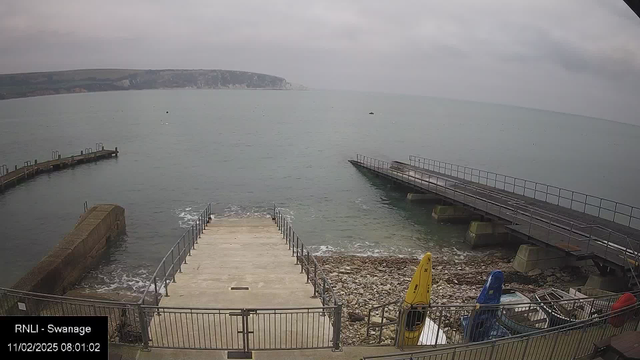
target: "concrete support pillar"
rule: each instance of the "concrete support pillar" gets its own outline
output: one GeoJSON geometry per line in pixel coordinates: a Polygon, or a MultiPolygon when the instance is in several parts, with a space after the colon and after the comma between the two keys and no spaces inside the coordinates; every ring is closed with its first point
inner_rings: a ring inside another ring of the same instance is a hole
{"type": "Polygon", "coordinates": [[[407,197],[406,197],[408,201],[437,201],[441,199],[437,196],[433,194],[410,193],[409,194],[408,192],[407,197]]]}
{"type": "Polygon", "coordinates": [[[586,287],[613,292],[615,293],[625,291],[627,286],[626,279],[624,276],[609,275],[591,274],[585,284],[585,288],[586,287]]]}
{"type": "Polygon", "coordinates": [[[472,221],[466,234],[465,239],[473,248],[477,247],[493,245],[501,243],[508,239],[508,234],[503,225],[490,222],[472,221]]]}
{"type": "Polygon", "coordinates": [[[573,264],[572,260],[564,253],[560,251],[552,249],[539,247],[534,245],[526,244],[520,246],[516,256],[512,265],[518,271],[526,273],[536,268],[542,270],[554,267],[560,267],[573,264]]]}
{"type": "Polygon", "coordinates": [[[473,213],[466,209],[460,206],[454,206],[436,205],[432,212],[432,217],[440,222],[466,222],[471,220],[473,213]]]}

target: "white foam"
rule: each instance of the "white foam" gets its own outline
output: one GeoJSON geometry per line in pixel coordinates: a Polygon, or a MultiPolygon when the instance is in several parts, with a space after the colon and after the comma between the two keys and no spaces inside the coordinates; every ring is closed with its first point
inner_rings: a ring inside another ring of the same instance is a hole
{"type": "Polygon", "coordinates": [[[90,272],[86,278],[81,282],[81,286],[87,287],[95,290],[96,292],[103,293],[111,292],[126,293],[138,295],[142,294],[147,286],[150,276],[149,271],[145,269],[139,269],[131,272],[120,266],[107,266],[90,272]]]}
{"type": "Polygon", "coordinates": [[[179,226],[182,228],[187,228],[193,224],[198,217],[200,212],[190,211],[186,209],[184,211],[176,210],[176,214],[179,218],[179,226]]]}
{"type": "Polygon", "coordinates": [[[319,256],[341,255],[370,256],[381,257],[390,256],[411,257],[420,258],[424,255],[424,251],[420,250],[401,247],[389,247],[379,248],[373,247],[378,245],[368,242],[364,242],[360,243],[356,243],[347,247],[340,247],[328,245],[312,245],[308,247],[312,254],[319,256]]]}
{"type": "Polygon", "coordinates": [[[271,217],[272,213],[268,209],[262,208],[254,208],[256,207],[249,208],[233,204],[229,204],[224,210],[222,217],[229,218],[258,218],[271,217]]]}

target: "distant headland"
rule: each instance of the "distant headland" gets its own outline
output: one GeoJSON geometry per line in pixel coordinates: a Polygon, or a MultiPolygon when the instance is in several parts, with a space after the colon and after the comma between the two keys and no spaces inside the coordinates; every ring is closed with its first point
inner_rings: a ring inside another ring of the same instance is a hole
{"type": "Polygon", "coordinates": [[[215,89],[253,89],[276,90],[307,90],[304,86],[290,83],[284,78],[276,76],[251,72],[227,70],[196,70],[174,69],[150,70],[126,69],[84,69],[78,70],[6,74],[0,74],[0,100],[17,98],[61,94],[105,91],[180,88],[215,89]]]}

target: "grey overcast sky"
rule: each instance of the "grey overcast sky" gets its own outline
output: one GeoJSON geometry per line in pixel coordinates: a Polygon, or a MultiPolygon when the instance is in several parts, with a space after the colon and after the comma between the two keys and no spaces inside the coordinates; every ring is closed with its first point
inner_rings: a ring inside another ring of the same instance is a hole
{"type": "Polygon", "coordinates": [[[598,117],[640,125],[640,20],[622,0],[456,0],[444,1],[366,0],[358,1],[336,0],[262,0],[258,1],[166,0],[0,0],[0,73],[90,68],[192,68],[245,70],[278,75],[313,88],[392,92],[491,102],[546,109],[598,117]]]}

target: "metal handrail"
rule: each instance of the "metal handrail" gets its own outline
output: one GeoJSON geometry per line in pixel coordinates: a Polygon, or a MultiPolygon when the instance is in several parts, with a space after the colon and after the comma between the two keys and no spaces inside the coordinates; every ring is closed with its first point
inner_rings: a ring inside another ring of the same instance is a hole
{"type": "Polygon", "coordinates": [[[473,168],[413,155],[409,155],[409,161],[411,165],[424,168],[444,174],[467,180],[498,189],[529,197],[584,213],[615,222],[624,226],[624,224],[615,221],[617,215],[625,216],[629,218],[627,226],[640,229],[640,208],[620,202],[572,190],[543,183],[488,171],[473,168]],[[613,219],[609,219],[603,216],[602,210],[613,213],[613,219]],[[588,207],[599,210],[597,214],[587,212],[588,207]],[[573,203],[583,204],[582,210],[574,208],[573,203]],[[564,206],[559,199],[569,200],[569,206],[564,206]],[[611,204],[614,209],[603,207],[603,202],[611,204]],[[624,207],[629,209],[628,213],[622,212],[617,208],[624,207]],[[632,219],[639,220],[638,226],[632,226],[632,219]],[[555,197],[558,201],[554,202],[549,201],[549,196],[555,197]],[[598,204],[590,203],[589,198],[595,199],[598,204]],[[544,195],[544,199],[538,198],[537,193],[544,195]],[[549,192],[549,189],[556,189],[557,193],[549,192]],[[571,194],[571,197],[566,196],[562,196],[563,192],[566,194],[571,194]],[[585,200],[580,200],[576,195],[582,196],[585,200]],[[529,194],[533,191],[533,196],[527,194],[527,190],[530,190],[529,194]],[[522,189],[522,193],[518,193],[517,189],[522,189]],[[533,187],[528,187],[527,184],[533,184],[533,187]],[[635,210],[639,215],[634,217],[635,210]],[[498,183],[502,183],[502,187],[498,187],[498,183]],[[485,180],[483,184],[481,178],[485,180]],[[511,178],[513,181],[506,180],[511,178]],[[462,168],[462,177],[460,175],[462,168]],[[493,181],[493,185],[489,184],[493,181]]]}
{"type": "Polygon", "coordinates": [[[296,265],[300,265],[301,269],[301,273],[306,273],[308,283],[311,282],[314,288],[314,297],[320,296],[322,304],[324,307],[327,301],[326,297],[327,291],[331,298],[334,306],[338,305],[341,303],[335,294],[332,284],[315,258],[309,251],[307,246],[305,257],[305,245],[296,233],[289,221],[279,208],[274,205],[272,220],[274,220],[287,244],[292,252],[292,257],[296,257],[296,265]],[[322,281],[322,286],[317,282],[322,281]]]}
{"type": "MultiPolygon", "coordinates": [[[[629,314],[631,317],[640,307],[640,302],[626,307],[587,319],[551,328],[543,329],[537,331],[495,339],[461,344],[445,345],[435,348],[413,351],[401,352],[382,355],[365,356],[364,359],[411,359],[422,356],[428,356],[435,353],[440,354],[453,350],[455,354],[458,349],[493,347],[499,344],[525,340],[528,341],[543,336],[562,333],[575,330],[579,330],[583,331],[590,327],[601,325],[605,326],[607,320],[616,317],[620,317],[629,314]]],[[[486,358],[486,353],[483,357],[479,357],[480,360],[486,358]]],[[[634,332],[635,328],[629,330],[634,332]]]]}
{"type": "Polygon", "coordinates": [[[209,216],[212,214],[211,209],[211,202],[205,208],[198,216],[194,223],[187,229],[176,243],[171,248],[159,264],[146,287],[140,302],[143,305],[147,305],[145,302],[149,291],[153,288],[154,305],[159,306],[160,300],[164,289],[164,296],[169,296],[168,288],[170,283],[175,281],[175,274],[182,271],[180,266],[187,261],[187,256],[191,256],[191,250],[195,250],[195,246],[205,229],[209,221],[209,216]],[[168,269],[166,263],[170,257],[171,260],[168,269]],[[177,248],[177,256],[173,253],[177,248]],[[158,282],[162,284],[158,288],[158,282]]]}
{"type": "Polygon", "coordinates": [[[16,296],[24,297],[38,300],[55,301],[59,301],[71,304],[77,304],[90,303],[99,304],[122,305],[130,305],[132,306],[140,304],[137,302],[132,302],[108,300],[102,300],[83,298],[72,297],[49,294],[39,293],[0,287],[0,294],[4,293],[16,296]]]}
{"type": "MultiPolygon", "coordinates": [[[[502,308],[506,308],[515,306],[534,305],[551,305],[571,303],[583,303],[593,301],[609,301],[615,299],[617,300],[619,297],[626,293],[630,293],[635,296],[640,296],[640,290],[634,290],[634,291],[615,293],[595,296],[556,300],[514,302],[506,304],[492,304],[494,305],[485,304],[429,304],[421,306],[421,308],[437,309],[454,307],[459,308],[466,307],[470,309],[479,309],[484,308],[493,310],[502,308]]],[[[402,303],[402,299],[390,302],[372,307],[371,309],[379,308],[384,306],[397,305],[402,303]]],[[[510,290],[506,288],[502,290],[510,290]]]]}
{"type": "Polygon", "coordinates": [[[635,258],[639,255],[636,251],[613,244],[609,241],[613,232],[607,232],[609,240],[602,240],[597,238],[591,233],[582,237],[573,236],[578,232],[571,223],[571,228],[562,229],[559,224],[540,216],[534,215],[531,211],[527,213],[517,209],[513,206],[507,206],[478,196],[469,191],[464,191],[451,187],[447,187],[447,184],[452,182],[456,185],[473,191],[473,187],[467,184],[428,173],[419,172],[420,177],[410,175],[393,169],[389,162],[372,158],[358,154],[356,158],[359,163],[366,165],[376,171],[391,173],[402,180],[415,185],[419,183],[428,190],[437,193],[444,193],[454,199],[468,204],[468,200],[473,200],[474,206],[489,213],[491,205],[493,212],[498,212],[498,216],[511,218],[514,223],[523,223],[529,226],[529,232],[532,226],[541,227],[547,231],[547,238],[551,236],[552,232],[567,238],[569,246],[572,240],[577,243],[588,240],[587,251],[592,245],[592,239],[595,246],[605,247],[604,259],[609,260],[608,253],[617,254],[618,258],[625,258],[619,253],[631,251],[635,258]],[[560,230],[567,230],[570,234],[566,233],[560,230]]]}
{"type": "MultiPolygon", "coordinates": [[[[402,309],[403,300],[401,299],[374,306],[368,309],[366,335],[371,335],[370,330],[377,328],[378,342],[380,342],[382,337],[382,328],[398,325],[398,319],[402,318],[404,311],[410,310],[427,312],[430,314],[434,314],[439,318],[432,318],[436,323],[441,324],[443,317],[458,317],[463,314],[502,311],[509,311],[510,309],[535,308],[539,309],[548,308],[554,308],[560,305],[568,311],[576,311],[584,313],[588,310],[588,314],[593,314],[606,308],[608,308],[625,293],[616,293],[612,294],[559,300],[529,301],[495,304],[490,305],[486,304],[431,304],[423,305],[402,309]],[[381,320],[380,324],[371,324],[371,320],[374,312],[380,313],[381,320]],[[394,313],[389,308],[395,306],[399,307],[394,313]],[[389,313],[395,320],[387,321],[389,313]]],[[[640,290],[628,292],[637,297],[640,296],[640,290]]]]}

